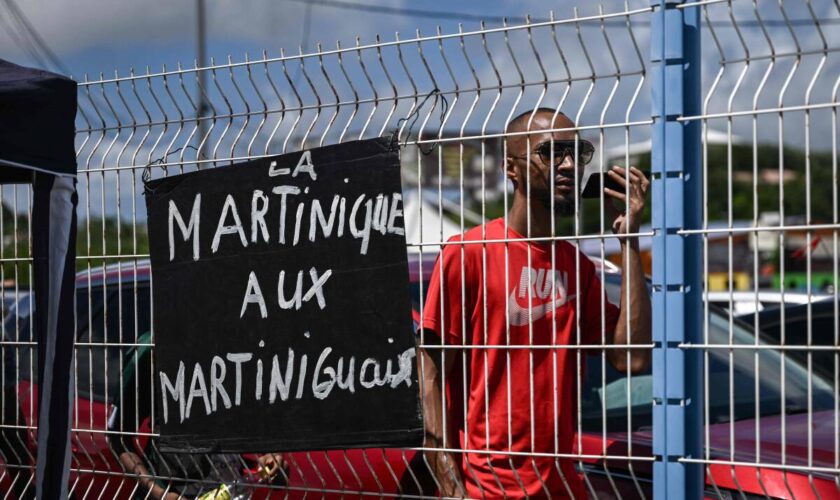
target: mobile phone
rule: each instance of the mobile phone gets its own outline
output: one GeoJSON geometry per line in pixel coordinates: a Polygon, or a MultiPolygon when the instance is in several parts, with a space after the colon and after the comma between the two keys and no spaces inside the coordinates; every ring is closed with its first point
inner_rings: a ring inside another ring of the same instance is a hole
{"type": "MultiPolygon", "coordinates": [[[[609,188],[616,191],[622,192],[624,191],[624,187],[611,177],[606,175],[606,172],[594,172],[589,177],[581,193],[581,198],[600,198],[602,193],[601,182],[601,176],[604,180],[603,183],[604,188],[609,188]]],[[[641,171],[648,179],[651,179],[649,171],[641,171]]]]}

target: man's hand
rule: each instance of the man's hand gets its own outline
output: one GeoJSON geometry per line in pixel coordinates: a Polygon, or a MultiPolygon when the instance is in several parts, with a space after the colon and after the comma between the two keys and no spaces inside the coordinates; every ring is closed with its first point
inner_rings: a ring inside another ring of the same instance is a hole
{"type": "Polygon", "coordinates": [[[613,166],[608,172],[609,176],[624,188],[619,192],[605,187],[605,194],[612,198],[612,202],[605,199],[605,204],[610,216],[613,220],[612,229],[615,234],[637,233],[640,227],[646,199],[646,195],[651,183],[640,170],[631,165],[628,173],[623,167],[613,166]],[[615,205],[616,200],[624,203],[625,211],[619,212],[615,205]],[[625,175],[629,177],[629,189],[627,189],[628,184],[625,175]]]}
{"type": "Polygon", "coordinates": [[[270,481],[280,473],[281,469],[286,469],[287,465],[283,457],[282,453],[270,453],[259,456],[257,460],[260,468],[260,474],[264,481],[270,481]]]}
{"type": "MultiPolygon", "coordinates": [[[[631,344],[649,344],[651,340],[651,310],[650,297],[646,285],[637,236],[621,238],[622,258],[622,280],[620,300],[620,313],[615,330],[607,341],[613,345],[631,344]]],[[[604,199],[607,211],[613,219],[612,229],[615,234],[639,233],[648,189],[651,183],[640,170],[632,166],[628,170],[614,165],[608,173],[613,180],[624,188],[619,192],[605,187],[605,192],[611,199],[604,199]],[[619,212],[615,206],[616,201],[623,202],[625,206],[625,212],[619,212]]],[[[648,369],[651,354],[650,349],[629,349],[629,361],[626,349],[612,349],[607,352],[607,358],[616,370],[623,372],[641,373],[648,369]]]]}
{"type": "Polygon", "coordinates": [[[171,492],[167,492],[166,489],[156,484],[149,472],[140,456],[132,452],[124,452],[119,455],[120,462],[126,472],[136,474],[138,478],[138,482],[141,487],[148,491],[147,498],[154,500],[180,500],[184,498],[177,493],[171,492]]]}

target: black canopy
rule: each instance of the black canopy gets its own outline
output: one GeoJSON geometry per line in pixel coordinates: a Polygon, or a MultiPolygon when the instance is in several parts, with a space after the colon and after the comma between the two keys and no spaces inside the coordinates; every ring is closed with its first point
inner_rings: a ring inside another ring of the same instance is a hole
{"type": "MultiPolygon", "coordinates": [[[[76,103],[76,82],[63,76],[36,69],[22,67],[0,59],[0,183],[33,183],[31,232],[34,294],[38,302],[33,314],[38,347],[38,421],[36,471],[36,492],[39,499],[66,499],[70,465],[70,436],[72,403],[75,398],[71,381],[71,371],[74,340],[74,291],[76,228],[76,163],[74,147],[76,103]]],[[[3,349],[16,349],[11,345],[2,345],[3,349]]]]}
{"type": "Polygon", "coordinates": [[[76,105],[76,82],[64,76],[37,69],[23,67],[0,59],[0,166],[0,183],[17,182],[31,182],[33,170],[58,175],[76,175],[76,163],[74,145],[76,105]]]}

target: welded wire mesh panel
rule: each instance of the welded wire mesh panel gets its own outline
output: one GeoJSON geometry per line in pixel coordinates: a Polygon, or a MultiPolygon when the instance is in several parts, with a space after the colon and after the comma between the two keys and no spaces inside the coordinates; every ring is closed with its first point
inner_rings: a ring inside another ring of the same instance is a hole
{"type": "Polygon", "coordinates": [[[32,194],[27,186],[6,186],[0,193],[0,234],[2,238],[2,247],[0,257],[0,293],[2,300],[2,363],[3,394],[0,403],[2,407],[2,427],[0,431],[0,450],[7,464],[1,479],[4,490],[19,494],[29,489],[34,491],[34,484],[31,479],[30,466],[34,460],[35,449],[32,445],[28,423],[32,421],[35,410],[31,406],[31,392],[26,381],[33,380],[37,369],[31,321],[32,266],[29,257],[31,253],[31,230],[30,226],[32,194]]]}
{"type": "MultiPolygon", "coordinates": [[[[293,496],[314,495],[434,496],[445,483],[445,455],[471,496],[565,495],[645,498],[651,496],[651,371],[634,374],[629,360],[648,357],[652,346],[629,317],[623,321],[628,337],[615,346],[616,305],[644,293],[643,273],[649,272],[649,260],[632,269],[642,290],[621,290],[625,253],[612,231],[613,215],[604,207],[600,176],[593,177],[598,198],[584,201],[579,196],[588,175],[615,164],[650,169],[646,66],[651,9],[644,2],[636,8],[620,5],[508,25],[380,39],[293,55],[284,52],[211,61],[209,68],[165,67],[80,81],[77,137],[79,210],[74,385],[72,494],[77,498],[106,498],[175,492],[196,496],[228,483],[246,493],[268,492],[293,496]],[[401,141],[404,208],[412,286],[421,355],[418,369],[429,431],[424,448],[408,450],[340,450],[283,454],[284,467],[265,485],[258,456],[165,454],[158,451],[153,398],[155,345],[143,180],[319,146],[386,135],[401,141]],[[429,317],[448,316],[459,308],[459,330],[435,331],[429,317]],[[435,378],[424,377],[430,367],[450,358],[452,366],[435,378]],[[445,275],[468,275],[463,288],[446,285],[445,275]],[[427,292],[436,280],[444,292],[427,301],[427,292]],[[441,253],[478,260],[447,260],[435,267],[441,253]],[[523,218],[510,216],[524,204],[531,207],[523,218]],[[453,297],[476,290],[471,303],[453,297]],[[441,405],[429,403],[436,388],[441,405]],[[468,243],[450,237],[467,232],[468,243]]],[[[2,188],[3,292],[11,295],[14,310],[4,316],[4,358],[15,357],[6,379],[2,426],[7,467],[1,483],[20,495],[31,480],[34,388],[30,293],[29,192],[23,187],[2,188]]],[[[651,236],[642,228],[621,239],[651,236]]]]}
{"type": "Polygon", "coordinates": [[[703,115],[682,118],[701,121],[703,129],[703,229],[703,264],[706,293],[703,345],[688,346],[702,349],[705,381],[704,457],[694,460],[706,465],[707,493],[721,498],[736,497],[834,498],[840,495],[838,393],[837,104],[840,69],[839,4],[831,1],[773,2],[727,2],[702,2],[703,31],[703,115]]]}

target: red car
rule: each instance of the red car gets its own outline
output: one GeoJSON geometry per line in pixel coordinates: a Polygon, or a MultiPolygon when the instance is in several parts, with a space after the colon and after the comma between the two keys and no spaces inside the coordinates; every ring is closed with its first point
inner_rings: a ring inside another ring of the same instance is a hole
{"type": "MultiPolygon", "coordinates": [[[[785,361],[785,416],[781,417],[781,354],[776,351],[742,349],[709,351],[707,374],[707,428],[701,430],[708,445],[704,459],[730,462],[706,466],[707,498],[840,498],[840,480],[836,473],[836,389],[830,381],[813,372],[810,377],[804,365],[789,357],[785,361]],[[756,386],[755,366],[757,358],[761,376],[756,386]],[[811,473],[798,467],[811,467],[811,473]],[[756,467],[757,456],[763,467],[756,467]]],[[[124,350],[150,327],[150,270],[147,262],[84,271],[77,276],[77,355],[76,376],[77,400],[74,412],[72,494],[77,498],[130,498],[135,488],[135,479],[125,476],[108,443],[107,428],[119,397],[119,383],[124,350]]],[[[652,497],[651,461],[652,379],[650,373],[633,376],[631,395],[626,394],[628,384],[624,375],[602,365],[599,355],[587,360],[587,378],[582,389],[580,431],[581,454],[588,457],[577,463],[591,494],[601,498],[652,497]],[[627,460],[629,444],[636,460],[627,460]]],[[[437,489],[421,454],[411,450],[368,449],[287,453],[286,485],[246,490],[259,498],[275,492],[273,496],[332,498],[366,495],[435,495],[437,489]]],[[[19,379],[6,362],[6,379],[15,380],[21,419],[29,426],[35,425],[34,351],[27,344],[15,349],[7,344],[4,356],[15,355],[19,379]]],[[[710,306],[708,338],[709,344],[754,344],[754,330],[735,319],[730,333],[729,317],[719,309],[710,306]]],[[[28,298],[21,299],[5,322],[4,334],[7,341],[28,342],[30,337],[28,298]]],[[[409,254],[412,295],[416,300],[433,270],[435,254],[409,254]]],[[[2,474],[0,490],[18,495],[31,477],[25,470],[12,485],[15,474],[2,474]]],[[[617,302],[620,272],[608,263],[604,270],[606,293],[617,302]]],[[[5,438],[26,439],[28,433],[4,426],[5,438]]],[[[28,435],[28,449],[34,454],[34,440],[28,435]]],[[[248,467],[251,456],[244,456],[243,468],[248,467]]],[[[4,424],[10,425],[7,411],[4,424]]],[[[32,465],[29,456],[23,464],[32,465]]]]}

